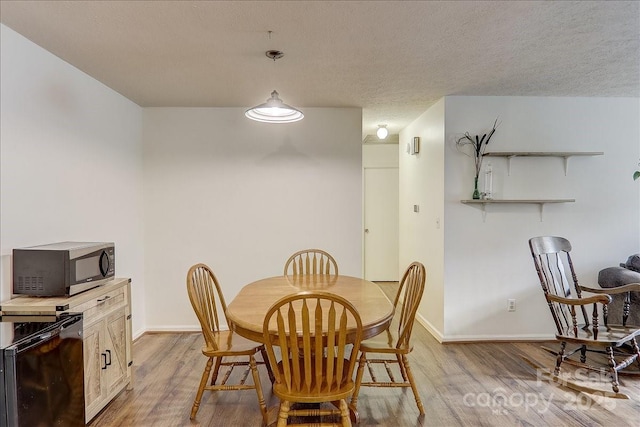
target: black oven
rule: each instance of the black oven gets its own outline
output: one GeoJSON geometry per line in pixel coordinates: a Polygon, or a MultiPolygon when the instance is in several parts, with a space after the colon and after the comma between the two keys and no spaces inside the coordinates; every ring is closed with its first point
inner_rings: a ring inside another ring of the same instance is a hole
{"type": "Polygon", "coordinates": [[[59,316],[0,316],[0,427],[45,426],[85,426],[82,326],[82,314],[67,314],[59,316]]]}

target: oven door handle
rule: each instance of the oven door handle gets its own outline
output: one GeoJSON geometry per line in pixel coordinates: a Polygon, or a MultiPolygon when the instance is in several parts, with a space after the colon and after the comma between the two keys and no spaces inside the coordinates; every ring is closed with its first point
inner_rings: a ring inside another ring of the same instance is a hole
{"type": "Polygon", "coordinates": [[[59,335],[60,331],[60,329],[55,329],[57,330],[47,332],[47,333],[42,334],[37,337],[37,340],[42,341],[46,341],[50,339],[59,335]]]}

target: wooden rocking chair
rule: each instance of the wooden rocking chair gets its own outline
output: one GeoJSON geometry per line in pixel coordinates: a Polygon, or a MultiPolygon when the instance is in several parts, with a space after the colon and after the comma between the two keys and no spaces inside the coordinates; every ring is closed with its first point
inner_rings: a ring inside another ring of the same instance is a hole
{"type": "Polygon", "coordinates": [[[628,397],[619,393],[618,372],[636,361],[640,367],[640,350],[635,339],[640,333],[639,326],[625,325],[630,305],[625,304],[625,312],[622,325],[609,325],[607,305],[611,300],[609,293],[628,293],[632,291],[640,291],[640,284],[633,284],[611,289],[599,289],[589,288],[579,285],[570,256],[571,246],[568,240],[561,237],[544,236],[529,239],[529,244],[538,276],[557,329],[556,338],[561,343],[553,373],[553,380],[580,391],[603,393],[601,391],[578,385],[570,381],[558,379],[562,362],[567,362],[585,369],[610,374],[613,393],[604,393],[611,397],[628,397]],[[606,361],[598,366],[591,365],[595,358],[591,358],[587,364],[587,352],[604,354],[606,361]],[[565,350],[568,343],[577,344],[577,348],[570,351],[565,350]],[[579,361],[570,358],[577,353],[581,356],[579,361]],[[584,298],[582,292],[587,292],[595,294],[584,298]],[[591,307],[591,317],[587,312],[587,307],[591,307]]]}

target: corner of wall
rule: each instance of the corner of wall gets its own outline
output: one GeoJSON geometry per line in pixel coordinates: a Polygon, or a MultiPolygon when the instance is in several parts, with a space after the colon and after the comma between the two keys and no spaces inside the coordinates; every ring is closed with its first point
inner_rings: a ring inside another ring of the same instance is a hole
{"type": "Polygon", "coordinates": [[[444,98],[438,101],[413,122],[400,132],[399,162],[400,174],[399,218],[400,226],[400,253],[399,260],[401,269],[414,261],[423,262],[427,271],[427,278],[425,288],[425,296],[418,311],[426,326],[436,337],[441,336],[444,331],[444,290],[443,286],[444,260],[444,229],[445,225],[444,210],[444,157],[445,145],[444,98]],[[420,137],[420,151],[412,156],[404,148],[416,137],[420,137]],[[413,208],[415,204],[419,207],[417,213],[413,208]]]}

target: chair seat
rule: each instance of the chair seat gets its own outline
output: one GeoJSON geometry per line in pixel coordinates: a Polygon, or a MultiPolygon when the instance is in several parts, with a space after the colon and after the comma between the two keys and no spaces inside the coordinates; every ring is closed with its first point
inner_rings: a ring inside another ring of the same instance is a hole
{"type": "MultiPolygon", "coordinates": [[[[318,384],[315,377],[309,379],[310,384],[309,391],[304,390],[300,392],[288,390],[286,384],[276,382],[273,386],[273,391],[280,399],[305,403],[315,403],[327,401],[327,396],[330,396],[332,400],[344,399],[352,393],[355,384],[349,374],[347,367],[350,360],[344,359],[345,369],[342,376],[342,386],[338,387],[334,383],[329,390],[325,375],[320,375],[322,383],[318,384]]],[[[282,360],[276,365],[282,379],[285,377],[285,370],[282,360]]],[[[306,384],[305,369],[301,369],[299,375],[301,384],[306,384]]],[[[328,359],[322,358],[323,368],[320,372],[326,372],[325,368],[328,359]]],[[[310,372],[316,372],[315,361],[312,361],[310,372]]],[[[337,359],[334,359],[334,366],[337,366],[337,359]]],[[[290,376],[294,378],[293,371],[290,376]]],[[[292,362],[288,366],[293,367],[292,362]]]]}
{"type": "Polygon", "coordinates": [[[262,345],[254,341],[251,341],[231,331],[220,331],[213,334],[218,350],[206,345],[202,349],[203,354],[208,357],[227,356],[234,356],[251,355],[257,352],[262,345]]]}
{"type": "Polygon", "coordinates": [[[640,329],[636,326],[609,325],[606,327],[603,325],[598,327],[598,333],[597,338],[594,338],[593,328],[590,326],[585,328],[585,324],[579,324],[577,330],[577,336],[572,329],[565,329],[562,334],[556,334],[556,338],[563,341],[576,342],[583,342],[589,344],[603,346],[611,346],[618,347],[636,337],[640,335],[640,329]]]}
{"type": "Polygon", "coordinates": [[[397,348],[396,345],[398,342],[398,335],[396,329],[388,329],[376,336],[366,340],[362,341],[360,351],[365,352],[403,354],[407,354],[411,351],[412,347],[404,348],[397,348]]]}

